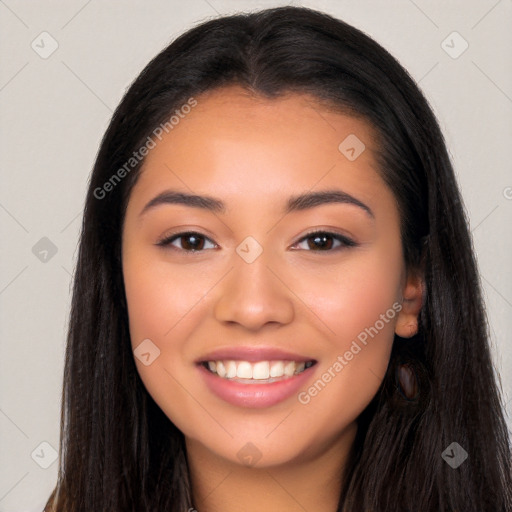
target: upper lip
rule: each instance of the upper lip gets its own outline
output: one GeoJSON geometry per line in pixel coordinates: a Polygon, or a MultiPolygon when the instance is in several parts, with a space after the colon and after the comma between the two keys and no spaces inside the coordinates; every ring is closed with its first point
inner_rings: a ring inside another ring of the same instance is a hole
{"type": "Polygon", "coordinates": [[[282,349],[275,347],[253,346],[242,346],[240,347],[229,347],[216,349],[197,359],[194,363],[201,363],[209,361],[230,360],[236,360],[252,362],[278,360],[287,360],[299,362],[317,361],[313,358],[304,356],[282,349]]]}

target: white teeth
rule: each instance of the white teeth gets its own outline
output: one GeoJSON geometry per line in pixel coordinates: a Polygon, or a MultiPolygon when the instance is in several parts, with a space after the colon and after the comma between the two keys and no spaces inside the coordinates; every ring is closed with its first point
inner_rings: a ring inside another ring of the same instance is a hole
{"type": "Polygon", "coordinates": [[[248,362],[243,361],[238,363],[237,368],[236,376],[239,378],[243,378],[250,379],[252,378],[252,367],[250,363],[248,362]]]}
{"type": "Polygon", "coordinates": [[[228,378],[232,378],[236,377],[237,373],[237,366],[235,361],[230,360],[225,362],[226,373],[226,377],[228,378]]]}
{"type": "Polygon", "coordinates": [[[217,361],[216,364],[216,370],[217,374],[221,377],[226,377],[226,370],[222,361],[217,361]]]}
{"type": "Polygon", "coordinates": [[[284,363],[281,361],[276,361],[271,363],[270,368],[270,377],[276,377],[283,376],[284,374],[284,363]]]}
{"type": "Polygon", "coordinates": [[[269,378],[270,370],[270,365],[268,361],[264,361],[254,364],[254,365],[252,369],[252,378],[255,379],[267,379],[269,378]]]}
{"type": "Polygon", "coordinates": [[[230,379],[235,378],[257,380],[265,380],[270,378],[291,377],[300,373],[314,364],[312,361],[305,362],[285,361],[261,361],[253,363],[246,361],[223,360],[225,361],[208,361],[207,365],[211,372],[216,374],[220,377],[230,379]]]}
{"type": "Polygon", "coordinates": [[[287,376],[291,376],[294,374],[296,367],[296,363],[292,361],[288,362],[284,365],[284,374],[287,376]]]}

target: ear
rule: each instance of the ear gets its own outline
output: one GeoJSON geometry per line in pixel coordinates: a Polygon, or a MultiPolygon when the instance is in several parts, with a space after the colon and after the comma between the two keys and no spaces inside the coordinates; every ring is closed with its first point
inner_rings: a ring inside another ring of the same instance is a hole
{"type": "Polygon", "coordinates": [[[402,308],[399,312],[395,326],[395,333],[399,336],[405,338],[409,338],[415,335],[418,331],[418,316],[423,304],[425,287],[424,280],[420,273],[416,272],[408,274],[402,294],[403,295],[402,308]]]}

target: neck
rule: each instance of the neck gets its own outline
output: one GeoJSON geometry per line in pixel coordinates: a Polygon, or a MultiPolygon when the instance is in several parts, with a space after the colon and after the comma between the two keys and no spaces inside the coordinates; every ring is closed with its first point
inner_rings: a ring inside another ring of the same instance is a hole
{"type": "Polygon", "coordinates": [[[278,466],[260,467],[249,467],[218,456],[212,452],[202,444],[192,439],[186,438],[187,457],[190,474],[193,503],[197,512],[237,512],[241,510],[245,512],[271,512],[278,511],[301,512],[308,511],[337,512],[341,488],[345,475],[344,469],[358,428],[354,424],[349,427],[337,438],[321,449],[313,456],[306,459],[298,458],[278,466]]]}

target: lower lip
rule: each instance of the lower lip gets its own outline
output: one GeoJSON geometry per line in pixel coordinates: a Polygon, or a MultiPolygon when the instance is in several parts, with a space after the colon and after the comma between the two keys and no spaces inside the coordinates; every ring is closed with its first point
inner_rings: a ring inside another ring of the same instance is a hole
{"type": "Polygon", "coordinates": [[[204,380],[210,391],[223,400],[235,406],[251,408],[260,408],[269,407],[287,399],[298,392],[305,384],[312,374],[316,364],[306,369],[299,374],[270,383],[260,384],[251,383],[245,384],[219,377],[218,375],[211,372],[200,364],[198,368],[204,380]]]}

